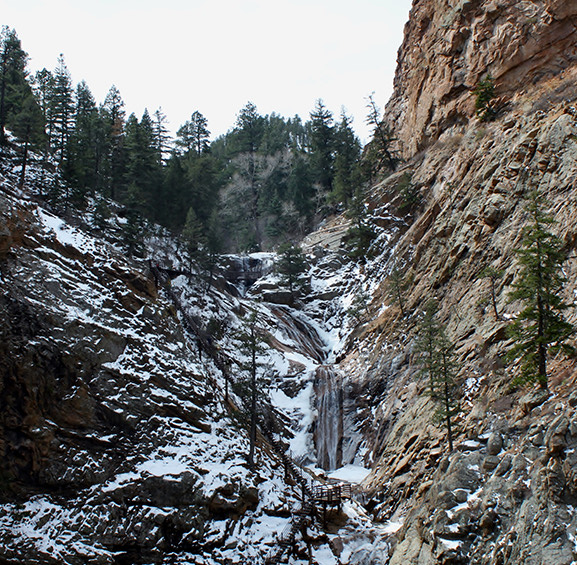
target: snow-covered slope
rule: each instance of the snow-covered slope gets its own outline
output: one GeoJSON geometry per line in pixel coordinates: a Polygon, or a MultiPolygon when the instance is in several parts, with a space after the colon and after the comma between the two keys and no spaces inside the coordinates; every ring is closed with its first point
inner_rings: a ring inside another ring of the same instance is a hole
{"type": "MultiPolygon", "coordinates": [[[[90,208],[75,225],[38,204],[31,193],[17,190],[9,172],[3,176],[0,203],[1,340],[0,345],[1,391],[0,558],[9,563],[194,563],[203,564],[260,562],[289,523],[301,495],[271,444],[258,435],[256,470],[247,467],[249,440],[244,417],[234,409],[244,403],[235,384],[243,380],[243,360],[238,336],[247,313],[256,311],[259,328],[272,344],[259,360],[269,364],[261,373],[270,379],[269,395],[285,428],[277,438],[291,446],[297,458],[315,467],[315,376],[319,367],[332,362],[349,330],[344,324],[347,299],[341,289],[358,284],[345,267],[340,276],[328,281],[326,271],[313,272],[313,295],[303,310],[227,294],[224,283],[208,289],[200,276],[182,274],[189,263],[179,256],[169,238],[157,235],[148,239],[147,258],[128,257],[115,234],[121,231],[123,222],[113,215],[104,234],[91,225],[90,208]],[[155,282],[149,257],[172,269],[165,280],[155,282]],[[224,402],[225,372],[232,382],[231,402],[224,402]],[[203,347],[190,325],[191,319],[212,348],[203,347]],[[339,301],[327,300],[326,290],[339,287],[339,301]]],[[[307,543],[296,541],[292,564],[311,551],[315,563],[354,563],[354,556],[384,551],[386,544],[368,550],[364,545],[380,534],[355,501],[349,501],[328,535],[317,522],[308,529],[307,543]]]]}

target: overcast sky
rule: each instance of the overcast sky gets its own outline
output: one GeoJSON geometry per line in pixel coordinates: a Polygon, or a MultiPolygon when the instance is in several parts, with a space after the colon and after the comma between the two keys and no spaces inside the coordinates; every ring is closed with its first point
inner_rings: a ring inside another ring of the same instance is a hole
{"type": "Polygon", "coordinates": [[[369,136],[365,122],[367,96],[374,92],[378,105],[383,108],[391,93],[397,53],[412,0],[0,0],[0,24],[15,28],[30,59],[29,67],[32,72],[42,68],[55,69],[59,53],[63,53],[74,83],[85,79],[98,103],[102,102],[112,84],[118,86],[128,113],[134,112],[140,118],[146,107],[151,114],[161,106],[173,132],[197,109],[207,118],[213,138],[228,131],[234,124],[239,110],[250,100],[261,114],[277,113],[286,117],[297,115],[306,120],[319,97],[337,118],[343,106],[354,119],[354,127],[363,141],[369,136]]]}

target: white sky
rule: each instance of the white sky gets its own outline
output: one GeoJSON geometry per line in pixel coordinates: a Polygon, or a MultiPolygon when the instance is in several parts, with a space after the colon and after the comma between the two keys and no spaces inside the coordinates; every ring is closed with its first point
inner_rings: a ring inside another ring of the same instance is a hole
{"type": "Polygon", "coordinates": [[[133,111],[139,119],[146,107],[151,114],[161,106],[174,133],[197,109],[207,118],[213,138],[228,131],[234,125],[238,112],[250,100],[262,115],[275,112],[288,118],[298,114],[305,122],[319,97],[337,118],[343,106],[354,119],[354,127],[363,141],[369,137],[365,123],[367,96],[374,92],[377,104],[383,108],[391,93],[397,53],[412,0],[0,0],[0,24],[15,28],[30,59],[29,67],[32,72],[42,68],[55,69],[59,53],[63,53],[74,82],[86,81],[98,103],[102,103],[112,83],[118,87],[126,106],[127,116],[133,111]]]}

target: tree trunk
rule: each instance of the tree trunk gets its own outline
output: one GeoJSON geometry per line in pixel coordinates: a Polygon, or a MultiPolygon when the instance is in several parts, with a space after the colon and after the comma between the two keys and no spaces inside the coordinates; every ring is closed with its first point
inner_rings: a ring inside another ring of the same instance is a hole
{"type": "Polygon", "coordinates": [[[499,321],[498,306],[497,308],[495,289],[495,283],[493,279],[491,282],[491,294],[492,304],[494,312],[495,317],[495,321],[499,321]]]}
{"type": "Polygon", "coordinates": [[[29,142],[30,130],[31,128],[29,124],[27,127],[24,146],[24,151],[22,163],[22,167],[19,182],[19,189],[23,188],[25,181],[25,176],[27,164],[28,154],[29,142]]]}
{"type": "MultiPolygon", "coordinates": [[[[248,461],[249,467],[252,471],[255,467],[254,460],[256,437],[256,430],[257,416],[256,412],[257,396],[256,376],[257,372],[256,363],[256,347],[253,347],[251,355],[251,416],[250,435],[249,439],[250,441],[248,461]]],[[[251,328],[251,333],[255,332],[255,327],[251,328]]],[[[252,337],[256,338],[256,334],[252,337]]]]}
{"type": "Polygon", "coordinates": [[[447,432],[447,436],[448,442],[449,452],[453,451],[452,431],[451,420],[450,402],[449,395],[449,389],[447,380],[447,376],[445,373],[444,380],[444,388],[446,420],[447,432]]]}

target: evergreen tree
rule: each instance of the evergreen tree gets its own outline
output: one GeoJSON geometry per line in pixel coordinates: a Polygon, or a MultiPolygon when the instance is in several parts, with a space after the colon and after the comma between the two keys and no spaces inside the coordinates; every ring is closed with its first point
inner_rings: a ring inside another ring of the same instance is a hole
{"type": "Polygon", "coordinates": [[[192,260],[197,261],[201,258],[205,247],[207,243],[204,226],[199,221],[193,208],[191,207],[188,211],[185,224],[184,225],[181,234],[181,238],[185,245],[187,251],[192,260]]]}
{"type": "Polygon", "coordinates": [[[250,470],[255,469],[255,453],[258,410],[258,399],[264,394],[263,389],[266,383],[263,373],[265,365],[262,361],[262,356],[267,353],[266,338],[257,324],[257,314],[254,310],[243,320],[243,327],[237,336],[240,342],[239,349],[246,359],[242,364],[242,368],[248,375],[248,382],[240,383],[245,385],[241,391],[241,395],[246,400],[245,409],[250,419],[249,430],[249,450],[247,459],[250,470]]]}
{"type": "Polygon", "coordinates": [[[145,109],[140,123],[134,114],[130,115],[126,123],[125,152],[126,164],[124,182],[129,188],[129,201],[146,217],[155,220],[159,218],[162,205],[161,198],[161,166],[159,161],[152,119],[145,109]]]}
{"type": "Polygon", "coordinates": [[[190,206],[194,207],[196,213],[200,221],[206,226],[213,213],[218,201],[219,190],[221,185],[219,175],[218,164],[211,154],[207,153],[199,155],[193,152],[185,162],[186,177],[188,190],[187,201],[190,206]]]}
{"type": "Polygon", "coordinates": [[[402,317],[405,317],[406,313],[405,304],[405,298],[406,292],[410,286],[412,281],[411,277],[407,276],[403,270],[399,268],[398,263],[395,263],[392,268],[387,278],[387,292],[390,299],[393,303],[398,305],[401,311],[402,317]]]}
{"type": "Polygon", "coordinates": [[[393,172],[396,170],[399,160],[392,146],[396,140],[393,135],[388,125],[384,123],[381,117],[381,112],[374,100],[372,93],[368,98],[368,111],[367,122],[373,129],[373,139],[369,148],[374,154],[375,168],[387,167],[393,172]]]}
{"type": "Polygon", "coordinates": [[[548,388],[547,359],[549,351],[557,351],[561,348],[571,350],[566,343],[574,333],[574,327],[565,320],[563,313],[570,306],[562,298],[563,287],[566,281],[563,271],[563,265],[567,258],[562,240],[547,229],[556,221],[544,211],[543,207],[547,204],[540,193],[533,191],[526,208],[530,218],[530,224],[524,228],[521,246],[516,252],[521,269],[509,297],[511,301],[520,300],[524,307],[510,328],[510,337],[515,341],[508,357],[521,359],[521,379],[526,382],[537,381],[542,388],[548,388]]]}
{"type": "Polygon", "coordinates": [[[497,113],[494,102],[495,96],[495,86],[493,77],[489,74],[481,80],[475,89],[474,92],[476,96],[475,105],[477,117],[483,122],[490,121],[496,117],[497,113]]]}
{"type": "Polygon", "coordinates": [[[310,126],[311,130],[310,139],[313,164],[317,181],[325,194],[331,193],[333,188],[334,162],[334,134],[333,115],[326,107],[321,99],[318,99],[316,103],[315,108],[310,114],[311,122],[310,126]]]}
{"type": "Polygon", "coordinates": [[[208,129],[208,121],[200,112],[196,111],[191,115],[191,119],[178,129],[176,143],[178,147],[182,148],[187,153],[194,151],[199,156],[208,150],[210,133],[208,129]]]}
{"type": "Polygon", "coordinates": [[[4,25],[0,31],[0,145],[6,144],[5,126],[11,126],[11,119],[21,112],[23,104],[23,94],[29,87],[27,80],[28,74],[26,69],[27,63],[27,55],[23,50],[15,30],[11,30],[4,25]]]}
{"type": "Polygon", "coordinates": [[[412,182],[411,175],[406,171],[401,177],[395,187],[396,192],[401,196],[401,202],[398,208],[401,214],[410,214],[418,207],[422,200],[420,191],[417,185],[412,182]]]}
{"type": "Polygon", "coordinates": [[[245,165],[238,169],[250,192],[250,217],[252,221],[254,240],[257,249],[260,249],[262,244],[262,235],[259,222],[259,207],[261,192],[259,184],[257,181],[257,151],[262,137],[264,120],[258,113],[256,107],[253,103],[249,102],[240,112],[237,119],[236,128],[236,137],[239,149],[243,153],[243,157],[237,163],[245,165]]]}
{"type": "Polygon", "coordinates": [[[258,112],[256,105],[249,101],[240,111],[237,117],[236,126],[236,138],[238,146],[238,152],[248,153],[254,155],[257,151],[260,145],[264,132],[265,120],[258,112]]]}
{"type": "MultiPolygon", "coordinates": [[[[137,206],[129,202],[129,203],[125,212],[126,220],[123,226],[121,237],[125,249],[129,257],[140,254],[142,251],[142,243],[145,224],[144,219],[137,209],[137,206]]],[[[129,194],[131,192],[129,187],[129,194]]]]}
{"type": "Polygon", "coordinates": [[[47,159],[51,151],[51,144],[53,137],[54,125],[50,106],[51,100],[51,94],[53,87],[54,78],[51,72],[45,68],[36,73],[32,85],[34,94],[41,110],[45,127],[45,146],[44,155],[47,159]]]}
{"type": "Polygon", "coordinates": [[[158,212],[160,223],[172,230],[176,231],[180,231],[183,226],[186,219],[186,214],[191,205],[190,202],[190,195],[192,191],[188,181],[183,157],[174,151],[164,169],[161,188],[163,204],[158,212]]]}
{"type": "Polygon", "coordinates": [[[307,270],[307,260],[305,255],[299,246],[289,243],[279,246],[279,257],[276,267],[283,281],[289,288],[291,295],[294,296],[295,292],[304,286],[305,281],[303,276],[307,270]]]}
{"type": "Polygon", "coordinates": [[[347,314],[355,319],[357,323],[361,323],[363,318],[367,312],[371,297],[366,291],[361,291],[355,295],[350,306],[347,310],[347,314]]]}
{"type": "Polygon", "coordinates": [[[461,388],[457,380],[458,368],[456,361],[455,346],[448,338],[443,327],[437,321],[438,305],[436,301],[430,299],[426,304],[419,323],[416,345],[416,350],[421,368],[421,374],[429,378],[428,393],[436,405],[434,419],[443,423],[447,432],[447,439],[449,451],[453,450],[454,417],[460,413],[460,404],[461,388]]]}
{"type": "Polygon", "coordinates": [[[436,349],[434,359],[433,368],[434,392],[432,396],[437,406],[435,413],[435,419],[443,423],[446,429],[449,452],[453,452],[453,435],[454,429],[453,420],[461,411],[460,405],[461,389],[457,380],[458,368],[455,352],[455,346],[447,337],[442,327],[436,339],[436,349]]]}
{"type": "Polygon", "coordinates": [[[206,288],[208,291],[212,284],[216,267],[219,263],[221,248],[221,238],[218,229],[215,211],[205,224],[205,244],[203,248],[203,252],[199,259],[199,264],[206,276],[206,288]]]}
{"type": "Polygon", "coordinates": [[[441,328],[437,320],[438,304],[436,300],[428,300],[425,305],[424,309],[420,316],[417,333],[416,350],[421,368],[421,373],[429,378],[429,393],[432,398],[435,393],[435,380],[436,368],[435,368],[437,349],[437,341],[440,334],[441,328]]]}
{"type": "Polygon", "coordinates": [[[23,144],[22,153],[21,169],[19,183],[20,189],[24,186],[30,148],[41,147],[44,142],[44,122],[41,110],[36,101],[30,88],[23,87],[22,92],[22,100],[19,106],[19,110],[12,115],[12,128],[15,135],[23,144]]]}
{"type": "Polygon", "coordinates": [[[361,152],[361,146],[359,141],[351,127],[351,120],[343,111],[340,123],[336,126],[335,139],[336,157],[334,163],[334,172],[333,191],[330,196],[334,202],[341,202],[348,206],[361,182],[360,158],[361,152]]]}
{"type": "Polygon", "coordinates": [[[49,99],[49,103],[52,128],[51,134],[53,138],[51,146],[57,157],[61,166],[67,157],[67,152],[68,142],[73,130],[74,122],[74,108],[75,108],[72,83],[70,74],[64,60],[64,56],[60,53],[57,66],[53,74],[49,99]]]}
{"type": "Polygon", "coordinates": [[[315,191],[313,180],[313,174],[309,163],[304,155],[298,153],[294,156],[287,180],[287,196],[294,205],[300,216],[305,218],[310,219],[314,211],[315,205],[314,201],[315,191]]]}
{"type": "Polygon", "coordinates": [[[364,196],[361,185],[358,185],[355,194],[347,212],[348,217],[352,219],[353,223],[349,228],[345,236],[344,241],[349,256],[353,259],[364,261],[366,259],[369,249],[377,234],[368,221],[364,196]]]}
{"type": "Polygon", "coordinates": [[[113,85],[110,89],[100,110],[101,119],[104,125],[101,138],[103,142],[103,161],[101,169],[103,180],[103,187],[112,199],[116,199],[124,185],[125,165],[125,153],[124,149],[125,131],[125,118],[124,103],[117,87],[113,85]]]}
{"type": "Polygon", "coordinates": [[[111,216],[111,213],[105,198],[101,195],[98,195],[96,201],[93,214],[93,218],[94,224],[96,228],[103,232],[108,228],[108,221],[111,216]]]}
{"type": "Polygon", "coordinates": [[[83,81],[77,85],[76,94],[76,102],[74,116],[74,128],[68,144],[68,158],[65,173],[68,180],[75,189],[76,196],[82,200],[89,193],[94,196],[98,183],[98,163],[97,159],[98,151],[99,114],[93,97],[87,84],[83,81]]]}
{"type": "Polygon", "coordinates": [[[172,139],[169,133],[167,126],[168,121],[166,115],[163,113],[161,107],[154,112],[153,128],[156,151],[157,151],[159,163],[163,163],[170,152],[170,148],[172,143],[172,139]]]}

